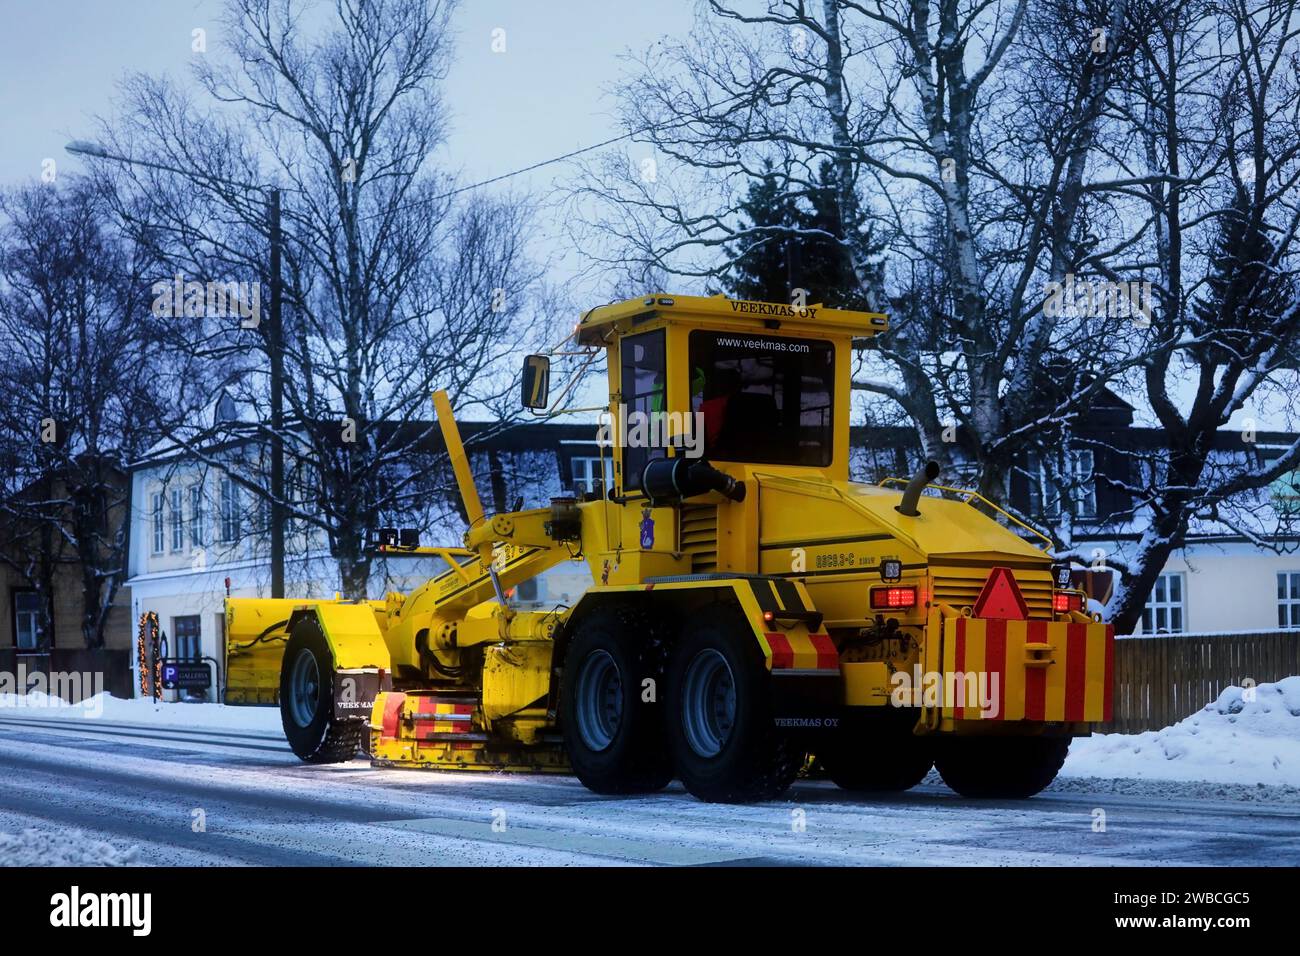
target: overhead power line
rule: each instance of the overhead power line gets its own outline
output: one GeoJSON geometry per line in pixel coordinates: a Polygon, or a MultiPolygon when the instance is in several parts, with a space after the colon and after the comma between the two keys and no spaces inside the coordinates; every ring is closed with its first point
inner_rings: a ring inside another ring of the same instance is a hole
{"type": "Polygon", "coordinates": [[[599,142],[487,179],[456,188],[436,196],[414,201],[410,206],[436,202],[466,192],[474,190],[586,154],[658,129],[664,129],[684,124],[703,117],[717,108],[742,98],[748,93],[739,93],[707,106],[695,114],[661,123],[651,124],[599,142]]]}

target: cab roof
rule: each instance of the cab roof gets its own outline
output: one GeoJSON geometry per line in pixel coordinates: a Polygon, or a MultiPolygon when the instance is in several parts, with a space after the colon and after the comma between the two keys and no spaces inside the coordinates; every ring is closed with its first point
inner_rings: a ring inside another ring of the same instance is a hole
{"type": "Polygon", "coordinates": [[[721,295],[709,297],[672,295],[657,293],[596,307],[584,313],[574,332],[578,344],[596,346],[609,344],[614,336],[630,332],[635,327],[656,318],[687,324],[730,325],[762,330],[842,335],[858,338],[873,337],[889,329],[888,318],[883,314],[826,308],[818,303],[801,307],[784,303],[773,303],[731,299],[721,295]]]}

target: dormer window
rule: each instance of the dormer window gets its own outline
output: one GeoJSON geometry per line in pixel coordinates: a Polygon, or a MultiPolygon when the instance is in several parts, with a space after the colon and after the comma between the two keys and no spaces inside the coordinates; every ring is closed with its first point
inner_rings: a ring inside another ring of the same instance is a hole
{"type": "Polygon", "coordinates": [[[1053,458],[1032,452],[1027,456],[1025,469],[1029,482],[1031,507],[1036,514],[1049,518],[1056,518],[1067,512],[1077,518],[1092,518],[1097,516],[1097,495],[1094,477],[1094,455],[1091,449],[1072,449],[1053,458]]]}
{"type": "Polygon", "coordinates": [[[238,420],[238,406],[232,397],[223,389],[217,398],[214,407],[214,424],[238,420]]]}

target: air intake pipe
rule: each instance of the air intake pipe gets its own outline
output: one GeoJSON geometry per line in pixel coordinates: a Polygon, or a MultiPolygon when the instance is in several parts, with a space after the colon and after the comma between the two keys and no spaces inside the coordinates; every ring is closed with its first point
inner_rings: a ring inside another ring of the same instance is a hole
{"type": "Polygon", "coordinates": [[[732,501],[744,501],[746,491],[744,483],[711,466],[707,461],[682,458],[663,458],[649,461],[643,470],[641,488],[651,500],[678,500],[693,497],[715,490],[732,501]]]}
{"type": "Polygon", "coordinates": [[[941,467],[935,460],[928,460],[925,465],[916,472],[907,485],[903,493],[900,503],[896,506],[896,510],[905,516],[914,517],[920,515],[917,506],[923,491],[938,475],[941,467]]]}

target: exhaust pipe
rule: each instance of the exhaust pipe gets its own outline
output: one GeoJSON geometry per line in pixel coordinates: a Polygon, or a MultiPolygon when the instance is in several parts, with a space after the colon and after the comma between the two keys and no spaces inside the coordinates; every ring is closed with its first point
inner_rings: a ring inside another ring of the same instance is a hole
{"type": "Polygon", "coordinates": [[[907,485],[903,493],[900,503],[896,506],[896,510],[905,516],[914,517],[920,515],[917,506],[922,493],[931,481],[939,475],[940,465],[935,460],[928,460],[925,465],[916,472],[907,485]]]}

